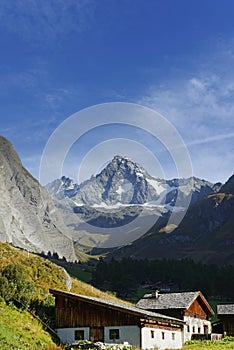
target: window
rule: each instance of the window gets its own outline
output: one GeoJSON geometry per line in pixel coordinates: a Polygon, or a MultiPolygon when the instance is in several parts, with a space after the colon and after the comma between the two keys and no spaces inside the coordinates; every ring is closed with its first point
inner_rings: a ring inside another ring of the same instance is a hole
{"type": "Polygon", "coordinates": [[[175,333],[172,333],[172,340],[175,340],[175,333]]]}
{"type": "Polygon", "coordinates": [[[151,330],[151,338],[154,338],[154,330],[151,330]]]}
{"type": "Polygon", "coordinates": [[[165,332],[162,332],[161,334],[162,336],[163,341],[165,338],[165,332]]]}
{"type": "Polygon", "coordinates": [[[192,329],[193,333],[195,333],[195,327],[194,325],[192,329]]]}
{"type": "Polygon", "coordinates": [[[75,340],[84,340],[84,330],[75,330],[75,340]]]}
{"type": "Polygon", "coordinates": [[[187,325],[187,332],[190,332],[190,327],[191,326],[187,325]]]}
{"type": "Polygon", "coordinates": [[[119,333],[119,329],[110,329],[109,332],[109,339],[116,340],[114,339],[118,339],[120,338],[119,333]]]}
{"type": "Polygon", "coordinates": [[[198,327],[198,333],[201,333],[201,329],[202,328],[198,327]]]}

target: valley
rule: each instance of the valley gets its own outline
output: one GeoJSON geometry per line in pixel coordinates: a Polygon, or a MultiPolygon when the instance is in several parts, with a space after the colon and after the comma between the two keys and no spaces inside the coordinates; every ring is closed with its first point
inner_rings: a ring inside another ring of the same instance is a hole
{"type": "Polygon", "coordinates": [[[234,264],[233,243],[233,230],[234,194],[233,175],[225,184],[217,183],[213,184],[207,181],[196,178],[166,180],[153,177],[141,166],[128,158],[116,155],[100,173],[79,184],[64,176],[47,185],[45,190],[28,172],[23,166],[11,143],[1,136],[0,141],[0,180],[1,201],[0,206],[0,240],[36,253],[55,254],[69,261],[85,261],[92,255],[109,254],[109,258],[119,259],[130,256],[135,259],[153,259],[157,258],[182,259],[188,258],[210,264],[234,264]]]}
{"type": "Polygon", "coordinates": [[[197,178],[167,180],[154,178],[147,173],[145,169],[128,158],[117,156],[97,175],[79,185],[64,176],[44,188],[28,172],[23,166],[11,143],[1,136],[0,141],[0,191],[1,195],[0,208],[0,264],[1,328],[5,334],[0,336],[1,347],[7,350],[8,343],[23,350],[26,346],[48,349],[60,349],[53,327],[54,317],[54,301],[49,292],[50,288],[89,296],[127,303],[135,302],[145,294],[156,288],[167,291],[181,291],[201,289],[215,306],[220,300],[227,302],[233,299],[233,268],[234,262],[233,245],[234,175],[224,184],[219,183],[213,184],[197,178]],[[18,327],[21,332],[12,333],[12,327],[18,327]],[[26,329],[22,324],[22,317],[27,320],[26,329]],[[13,321],[12,326],[8,323],[10,317],[13,321]],[[27,334],[29,328],[34,331],[27,334]]]}

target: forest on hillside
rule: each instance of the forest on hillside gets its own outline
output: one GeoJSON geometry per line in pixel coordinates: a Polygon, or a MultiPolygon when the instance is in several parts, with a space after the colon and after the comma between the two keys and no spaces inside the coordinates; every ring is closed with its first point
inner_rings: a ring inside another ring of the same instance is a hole
{"type": "Polygon", "coordinates": [[[125,258],[119,261],[113,259],[109,261],[100,260],[93,273],[92,282],[94,285],[103,290],[107,290],[115,293],[119,297],[133,300],[137,298],[139,289],[160,289],[160,285],[166,291],[195,291],[199,290],[207,296],[214,297],[218,299],[234,300],[234,266],[224,266],[208,265],[188,259],[174,260],[169,259],[155,260],[135,260],[131,258],[125,258]]]}

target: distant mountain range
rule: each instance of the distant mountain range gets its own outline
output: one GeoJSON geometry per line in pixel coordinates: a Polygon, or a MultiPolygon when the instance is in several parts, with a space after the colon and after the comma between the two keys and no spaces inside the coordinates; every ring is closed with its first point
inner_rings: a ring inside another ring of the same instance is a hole
{"type": "Polygon", "coordinates": [[[147,173],[147,171],[138,164],[128,158],[119,156],[115,156],[113,160],[102,170],[100,174],[93,176],[88,180],[79,185],[75,183],[70,179],[64,176],[60,179],[57,179],[46,186],[49,192],[56,198],[61,200],[67,197],[72,199],[75,205],[79,206],[84,205],[94,207],[106,207],[110,209],[114,206],[118,206],[139,205],[144,204],[156,206],[162,205],[172,207],[176,205],[183,207],[191,196],[191,204],[210,194],[217,192],[222,184],[213,184],[207,181],[193,177],[185,179],[180,179],[166,180],[153,177],[147,173]]]}
{"type": "Polygon", "coordinates": [[[129,256],[136,258],[173,258],[177,259],[186,258],[190,258],[207,263],[224,264],[234,264],[234,175],[232,175],[228,181],[220,188],[219,192],[211,194],[196,202],[190,206],[184,218],[178,227],[172,233],[166,234],[167,220],[162,216],[153,227],[146,233],[136,240],[130,245],[116,249],[112,252],[112,256],[118,258],[129,256]]]}
{"type": "Polygon", "coordinates": [[[0,231],[0,241],[12,243],[13,245],[35,252],[53,253],[55,252],[62,258],[63,256],[70,260],[76,260],[71,233],[69,229],[65,226],[60,214],[55,207],[52,199],[48,192],[39,184],[23,166],[11,143],[3,137],[0,137],[0,231]]]}
{"type": "Polygon", "coordinates": [[[64,176],[47,185],[48,191],[39,184],[28,172],[23,166],[11,143],[4,138],[0,136],[0,241],[9,242],[16,246],[35,252],[54,253],[71,261],[77,259],[77,254],[92,249],[92,253],[108,251],[110,256],[117,258],[128,256],[139,258],[191,258],[209,263],[234,263],[234,175],[223,185],[219,183],[213,184],[207,181],[196,178],[166,180],[153,177],[139,165],[126,157],[116,156],[99,174],[80,184],[76,184],[70,179],[64,176]],[[169,221],[173,214],[175,218],[184,217],[179,225],[172,225],[169,221]]]}
{"type": "Polygon", "coordinates": [[[158,219],[164,218],[167,222],[172,212],[178,212],[183,213],[187,207],[201,200],[209,195],[217,193],[221,187],[221,183],[212,184],[210,182],[193,177],[185,179],[178,179],[166,180],[153,177],[141,166],[128,158],[119,156],[115,156],[112,160],[100,173],[79,185],[75,183],[70,179],[64,176],[60,179],[57,179],[46,186],[48,190],[53,196],[57,200],[56,205],[60,210],[67,225],[78,233],[72,237],[81,244],[102,247],[110,247],[122,245],[131,242],[140,237],[150,229],[158,219]],[[131,226],[125,225],[132,222],[131,226]],[[137,224],[134,220],[138,218],[137,224]]]}

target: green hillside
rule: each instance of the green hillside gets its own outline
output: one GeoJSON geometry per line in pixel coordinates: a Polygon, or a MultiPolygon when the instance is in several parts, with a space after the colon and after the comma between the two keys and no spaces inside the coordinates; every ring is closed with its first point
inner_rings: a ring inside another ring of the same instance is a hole
{"type": "MultiPolygon", "coordinates": [[[[57,289],[68,290],[67,281],[68,283],[68,277],[63,268],[55,264],[50,261],[39,256],[14,247],[9,244],[0,242],[0,273],[7,265],[16,264],[22,266],[25,271],[26,271],[28,280],[34,285],[35,289],[34,296],[38,299],[43,300],[50,295],[49,290],[50,288],[57,289]]],[[[74,293],[115,300],[119,300],[114,296],[103,292],[86,283],[71,277],[72,286],[70,291],[74,293]]]]}
{"type": "Polygon", "coordinates": [[[7,350],[11,349],[24,350],[28,349],[33,350],[41,349],[50,350],[60,349],[60,347],[56,346],[51,337],[42,327],[36,319],[26,311],[22,311],[18,309],[12,304],[8,305],[2,300],[0,302],[0,346],[1,350],[7,350]]]}
{"type": "Polygon", "coordinates": [[[23,350],[46,349],[48,350],[59,349],[49,334],[43,328],[40,322],[29,313],[31,311],[42,319],[46,325],[50,325],[50,321],[48,316],[53,316],[53,310],[54,300],[49,291],[50,288],[59,289],[68,291],[68,287],[72,282],[71,292],[86,295],[105,298],[120,301],[114,296],[101,291],[88,284],[73,278],[70,278],[63,268],[43,258],[14,247],[6,243],[0,242],[0,350],[16,349],[23,350]]]}

